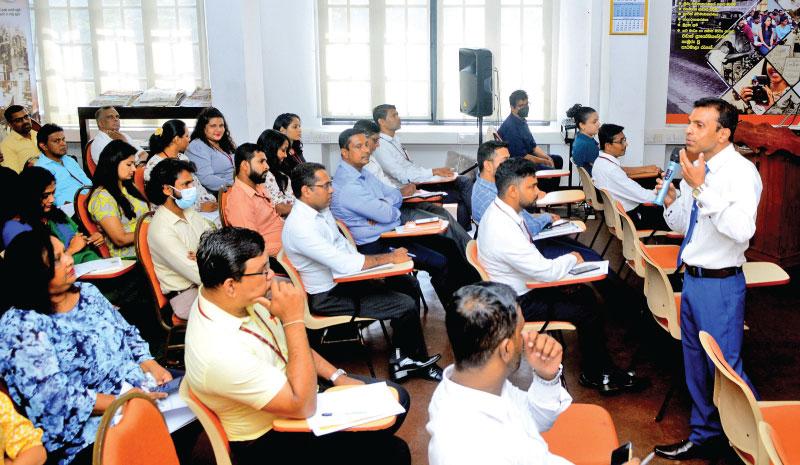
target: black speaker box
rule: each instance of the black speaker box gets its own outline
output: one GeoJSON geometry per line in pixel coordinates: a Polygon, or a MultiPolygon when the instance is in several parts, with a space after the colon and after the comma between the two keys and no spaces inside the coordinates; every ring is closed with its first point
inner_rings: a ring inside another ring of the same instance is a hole
{"type": "Polygon", "coordinates": [[[492,52],[487,49],[479,49],[459,48],[460,101],[460,112],[475,117],[489,116],[493,114],[492,83],[492,52]]]}

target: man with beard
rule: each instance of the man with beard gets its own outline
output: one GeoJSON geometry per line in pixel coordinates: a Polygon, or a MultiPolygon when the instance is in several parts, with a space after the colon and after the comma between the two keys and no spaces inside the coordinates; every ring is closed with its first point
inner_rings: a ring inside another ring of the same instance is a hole
{"type": "Polygon", "coordinates": [[[277,212],[269,194],[264,185],[269,166],[264,152],[258,149],[257,145],[252,143],[244,143],[237,148],[234,155],[235,173],[235,180],[228,192],[228,199],[224,208],[224,215],[228,223],[233,226],[248,228],[257,232],[265,239],[267,253],[272,257],[276,256],[282,247],[281,237],[284,221],[277,212]]]}
{"type": "Polygon", "coordinates": [[[8,124],[12,130],[6,136],[0,144],[0,150],[4,158],[2,165],[10,168],[19,173],[24,168],[26,161],[30,158],[38,156],[40,152],[36,142],[37,132],[32,130],[31,120],[30,116],[25,108],[19,105],[11,105],[4,111],[4,116],[8,124]]]}

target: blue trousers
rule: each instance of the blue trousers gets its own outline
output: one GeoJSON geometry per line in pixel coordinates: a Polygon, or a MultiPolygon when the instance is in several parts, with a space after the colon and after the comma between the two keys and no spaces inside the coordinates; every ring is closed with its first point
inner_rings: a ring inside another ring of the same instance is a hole
{"type": "Polygon", "coordinates": [[[715,366],[707,356],[699,340],[699,331],[706,331],[716,340],[730,365],[755,392],[751,382],[744,372],[741,354],[743,331],[746,287],[743,272],[723,279],[693,277],[685,273],[680,312],[680,321],[686,381],[692,400],[692,406],[690,420],[691,433],[688,439],[697,444],[702,444],[723,434],[718,411],[713,402],[713,395],[715,366]]]}

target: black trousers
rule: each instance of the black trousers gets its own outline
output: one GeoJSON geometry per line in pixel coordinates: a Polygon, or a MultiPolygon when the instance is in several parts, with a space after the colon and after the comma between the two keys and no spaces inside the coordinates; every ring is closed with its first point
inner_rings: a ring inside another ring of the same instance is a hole
{"type": "MultiPolygon", "coordinates": [[[[558,190],[560,183],[561,178],[550,178],[548,179],[542,179],[538,181],[539,187],[542,191],[547,192],[558,190]]],[[[551,153],[550,157],[552,158],[554,165],[552,168],[546,165],[541,165],[537,164],[537,170],[558,169],[562,169],[564,165],[564,161],[562,157],[558,155],[552,155],[551,153]]]]}
{"type": "Polygon", "coordinates": [[[419,316],[419,304],[416,281],[412,276],[405,275],[378,280],[372,280],[341,283],[328,291],[316,294],[309,294],[309,306],[312,313],[322,315],[357,315],[384,320],[390,319],[394,334],[392,339],[395,345],[404,354],[416,359],[428,357],[419,316]]]}
{"type": "Polygon", "coordinates": [[[667,224],[663,216],[664,208],[656,205],[652,206],[647,206],[640,204],[635,208],[627,212],[638,230],[645,229],[649,229],[669,231],[671,228],[667,224]]]}
{"type": "Polygon", "coordinates": [[[526,321],[540,321],[549,320],[568,321],[576,326],[581,356],[581,370],[589,376],[594,376],[607,370],[612,366],[605,342],[604,323],[600,313],[595,309],[594,294],[585,286],[570,287],[566,288],[550,288],[534,289],[518,297],[517,300],[521,308],[526,321]]]}

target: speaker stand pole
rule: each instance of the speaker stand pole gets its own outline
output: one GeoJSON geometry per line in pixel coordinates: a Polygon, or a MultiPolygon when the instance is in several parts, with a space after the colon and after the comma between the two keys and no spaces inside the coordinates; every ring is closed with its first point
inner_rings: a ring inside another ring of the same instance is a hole
{"type": "Polygon", "coordinates": [[[479,132],[478,137],[479,145],[482,144],[483,140],[483,133],[482,129],[483,123],[483,117],[478,115],[477,119],[479,132]]]}

